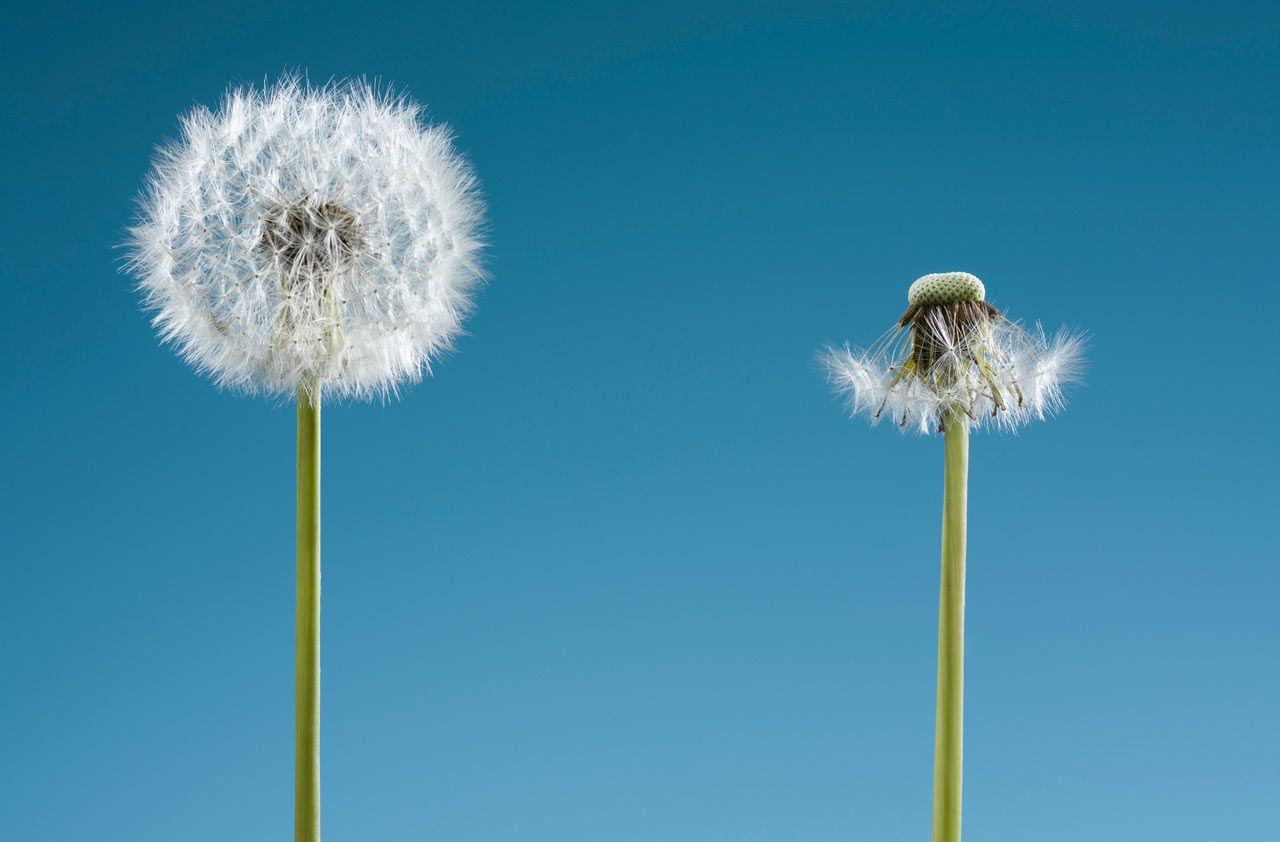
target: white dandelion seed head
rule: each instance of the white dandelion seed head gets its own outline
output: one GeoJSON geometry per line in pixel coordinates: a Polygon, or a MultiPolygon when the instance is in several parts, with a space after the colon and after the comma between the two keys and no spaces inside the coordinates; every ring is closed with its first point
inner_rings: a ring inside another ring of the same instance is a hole
{"type": "Polygon", "coordinates": [[[393,394],[402,383],[417,381],[440,353],[450,349],[471,306],[469,296],[481,277],[479,229],[483,211],[472,170],[454,149],[448,129],[424,123],[422,108],[404,98],[380,93],[361,81],[315,87],[293,77],[268,87],[231,89],[216,112],[200,106],[181,118],[181,139],[161,149],[140,201],[139,221],[130,230],[128,268],[137,278],[162,340],[174,343],[183,357],[222,385],[273,395],[318,391],[338,397],[368,398],[393,394]]]}
{"type": "Polygon", "coordinates": [[[911,286],[910,306],[897,325],[868,348],[828,347],[822,357],[834,387],[847,397],[851,413],[868,417],[873,424],[887,418],[903,429],[927,433],[940,429],[948,416],[957,412],[969,417],[971,425],[1011,429],[1052,415],[1064,406],[1064,386],[1079,379],[1083,367],[1085,339],[1081,333],[1064,331],[1050,339],[1038,323],[1029,329],[1008,319],[986,302],[982,281],[966,273],[946,273],[921,277],[911,286]]]}

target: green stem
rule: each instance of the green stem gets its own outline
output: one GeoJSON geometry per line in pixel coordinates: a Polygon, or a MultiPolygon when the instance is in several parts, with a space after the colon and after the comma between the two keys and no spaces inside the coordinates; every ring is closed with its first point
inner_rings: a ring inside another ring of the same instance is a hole
{"type": "Polygon", "coordinates": [[[945,468],[941,565],[933,823],[933,842],[959,842],[961,826],[965,565],[968,453],[968,420],[962,413],[954,413],[945,422],[945,468]]]}
{"type": "Polygon", "coordinates": [[[297,583],[295,702],[295,842],[319,842],[319,692],[320,554],[320,396],[317,384],[310,394],[305,388],[299,391],[297,402],[297,583]]]}

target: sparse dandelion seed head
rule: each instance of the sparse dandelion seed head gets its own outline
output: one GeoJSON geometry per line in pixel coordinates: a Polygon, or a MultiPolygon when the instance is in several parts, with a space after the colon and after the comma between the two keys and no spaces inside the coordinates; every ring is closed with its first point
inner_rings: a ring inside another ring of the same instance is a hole
{"type": "Polygon", "coordinates": [[[483,212],[472,170],[454,149],[447,129],[425,123],[421,108],[405,98],[381,94],[362,81],[314,87],[295,77],[268,87],[231,89],[216,112],[198,107],[181,118],[181,138],[160,150],[141,198],[138,222],[130,230],[128,268],[137,278],[160,335],[199,370],[209,372],[219,384],[278,396],[317,387],[330,396],[364,398],[393,394],[400,385],[420,379],[435,358],[451,348],[471,307],[470,294],[481,278],[479,230],[483,212]]]}
{"type": "Polygon", "coordinates": [[[962,413],[975,425],[1011,429],[1055,413],[1064,405],[1063,386],[1080,378],[1085,343],[1082,334],[1064,331],[1050,339],[1038,323],[1029,329],[1009,319],[985,300],[985,287],[975,275],[955,272],[923,276],[913,283],[908,294],[909,306],[896,325],[868,348],[828,347],[822,357],[835,388],[847,397],[851,412],[869,417],[873,424],[888,417],[902,429],[928,433],[939,429],[951,413],[962,413]]]}

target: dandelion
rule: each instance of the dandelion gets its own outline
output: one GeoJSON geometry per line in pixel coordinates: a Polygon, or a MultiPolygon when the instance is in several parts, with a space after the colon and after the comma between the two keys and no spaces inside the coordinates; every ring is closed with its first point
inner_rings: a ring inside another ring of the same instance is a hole
{"type": "Polygon", "coordinates": [[[405,384],[419,380],[438,356],[451,348],[471,305],[469,295],[479,280],[481,206],[471,168],[454,150],[448,130],[425,123],[421,108],[406,98],[380,94],[361,81],[317,87],[288,77],[271,87],[231,89],[217,111],[197,107],[181,119],[181,138],[160,150],[140,201],[139,219],[130,232],[128,269],[136,276],[160,337],[220,385],[265,395],[296,397],[298,416],[297,650],[296,676],[295,837],[310,842],[319,839],[318,755],[320,410],[322,397],[365,399],[394,395],[405,384]]]}
{"type": "Polygon", "coordinates": [[[956,842],[960,839],[962,748],[964,594],[967,501],[968,433],[971,427],[1015,428],[1034,419],[1043,419],[1063,408],[1063,386],[1079,378],[1085,341],[1079,333],[1063,332],[1050,340],[1038,325],[1028,329],[1005,317],[985,300],[984,284],[971,273],[954,272],[922,276],[909,287],[908,307],[895,326],[865,350],[828,347],[823,356],[834,386],[847,397],[852,414],[867,416],[873,424],[887,418],[904,430],[944,433],[945,448],[933,824],[933,842],[956,842]]]}

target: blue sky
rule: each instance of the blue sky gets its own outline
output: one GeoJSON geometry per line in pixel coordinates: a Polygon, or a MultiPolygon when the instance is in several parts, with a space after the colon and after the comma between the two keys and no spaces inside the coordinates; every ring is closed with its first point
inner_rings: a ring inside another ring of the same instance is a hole
{"type": "Polygon", "coordinates": [[[227,85],[303,68],[316,80],[364,74],[425,100],[478,168],[491,213],[490,281],[458,352],[395,404],[331,406],[325,416],[323,803],[326,838],[565,842],[915,840],[929,829],[941,443],[847,420],[813,360],[824,341],[871,341],[902,312],[907,284],[922,273],[964,268],[984,277],[991,300],[1014,316],[1091,332],[1090,375],[1062,417],[1014,436],[980,435],[972,441],[965,825],[970,838],[994,841],[1260,840],[1273,831],[1280,762],[1276,539],[1275,335],[1279,25],[1264,4],[841,4],[283,4],[27,5],[5,19],[3,285],[0,525],[0,835],[13,840],[281,840],[291,830],[293,414],[290,407],[218,391],[158,344],[119,265],[119,245],[152,151],[192,104],[215,102],[227,85]]]}

